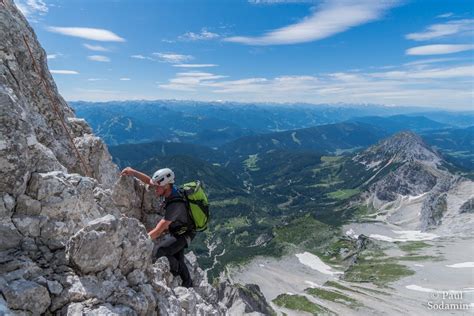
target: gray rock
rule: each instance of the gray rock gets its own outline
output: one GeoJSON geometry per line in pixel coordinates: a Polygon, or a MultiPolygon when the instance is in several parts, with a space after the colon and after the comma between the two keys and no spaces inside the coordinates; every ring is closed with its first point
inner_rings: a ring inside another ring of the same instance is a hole
{"type": "Polygon", "coordinates": [[[92,134],[92,130],[90,126],[87,123],[85,119],[73,117],[68,117],[67,120],[70,124],[71,129],[71,133],[74,139],[75,138],[80,137],[85,134],[92,134]]]}
{"type": "Polygon", "coordinates": [[[101,211],[94,199],[93,189],[98,185],[95,180],[75,174],[68,174],[58,171],[44,173],[33,173],[28,186],[28,195],[41,203],[41,213],[42,219],[40,225],[40,239],[51,248],[55,249],[63,247],[69,238],[89,221],[102,216],[101,211]]]}
{"type": "Polygon", "coordinates": [[[86,161],[88,161],[91,168],[92,176],[100,182],[105,187],[112,187],[116,181],[119,175],[118,167],[112,162],[112,159],[104,142],[99,138],[91,134],[85,134],[81,137],[75,138],[74,142],[79,151],[86,161]]]}
{"type": "Polygon", "coordinates": [[[118,265],[123,251],[121,247],[124,232],[120,231],[120,221],[112,215],[108,215],[91,222],[72,237],[70,239],[67,244],[67,255],[71,264],[84,273],[98,272],[107,268],[115,269],[118,265]]]}
{"type": "Polygon", "coordinates": [[[447,210],[447,193],[450,189],[455,183],[458,179],[455,177],[450,175],[446,175],[438,179],[438,183],[434,189],[429,193],[427,197],[424,201],[421,210],[420,215],[420,226],[419,228],[423,231],[425,231],[436,226],[440,225],[443,217],[447,210]]]}
{"type": "Polygon", "coordinates": [[[233,306],[238,305],[244,306],[242,312],[249,313],[257,312],[266,315],[271,315],[276,313],[266,301],[258,285],[252,284],[240,285],[242,284],[231,284],[227,281],[219,283],[218,294],[219,299],[227,308],[232,309],[233,306]]]}
{"type": "Polygon", "coordinates": [[[130,307],[139,315],[147,315],[149,304],[147,297],[142,293],[134,290],[130,288],[121,288],[116,291],[107,299],[107,301],[114,304],[118,304],[125,305],[130,307]]]}
{"type": "Polygon", "coordinates": [[[122,240],[121,246],[123,250],[121,258],[119,263],[119,267],[123,274],[127,274],[133,270],[138,269],[145,269],[151,265],[151,256],[153,248],[153,243],[149,237],[143,225],[138,220],[126,217],[122,217],[120,220],[120,231],[126,233],[122,240]]]}
{"type": "Polygon", "coordinates": [[[174,289],[174,292],[181,306],[184,310],[187,316],[188,315],[196,315],[196,311],[197,299],[195,291],[191,288],[189,289],[182,287],[178,287],[174,289]]]}
{"type": "Polygon", "coordinates": [[[52,281],[48,280],[47,282],[47,286],[51,294],[60,295],[63,290],[63,288],[61,284],[57,281],[52,281]]]}
{"type": "Polygon", "coordinates": [[[474,197],[472,197],[464,203],[462,204],[459,210],[460,213],[474,213],[474,197]]]}
{"type": "Polygon", "coordinates": [[[203,282],[204,272],[199,266],[198,264],[196,255],[191,251],[186,254],[185,255],[185,261],[193,281],[194,286],[198,286],[203,282]]]}
{"type": "Polygon", "coordinates": [[[72,276],[67,276],[65,284],[67,287],[61,295],[68,298],[68,301],[82,301],[87,299],[96,298],[102,300],[104,300],[112,294],[116,289],[120,288],[120,282],[112,282],[107,280],[103,281],[99,281],[96,276],[90,275],[81,277],[74,275],[72,276]]]}
{"type": "Polygon", "coordinates": [[[27,310],[36,314],[40,314],[46,311],[51,302],[49,294],[46,288],[34,282],[21,279],[20,280],[16,280],[8,284],[2,291],[8,304],[8,307],[14,309],[27,310]]]}
{"type": "Polygon", "coordinates": [[[119,305],[113,306],[110,304],[104,304],[102,305],[94,306],[94,308],[89,310],[86,310],[86,314],[90,316],[101,316],[105,315],[110,316],[136,316],[137,314],[133,309],[127,306],[123,305],[119,305]]]}
{"type": "Polygon", "coordinates": [[[27,195],[22,194],[17,198],[17,202],[15,212],[18,215],[31,215],[35,216],[36,215],[40,215],[41,211],[41,204],[38,200],[33,199],[27,195]]]}
{"type": "Polygon", "coordinates": [[[138,286],[138,287],[140,291],[144,296],[148,302],[148,309],[146,313],[147,315],[156,314],[156,309],[157,305],[156,298],[157,295],[153,288],[150,284],[142,284],[138,286]]]}
{"type": "Polygon", "coordinates": [[[130,285],[135,286],[139,285],[140,284],[146,283],[147,279],[146,275],[145,274],[142,270],[138,269],[135,270],[131,272],[127,275],[127,279],[130,285]]]}
{"type": "Polygon", "coordinates": [[[15,226],[11,219],[12,218],[0,218],[0,240],[2,240],[2,243],[0,243],[0,250],[10,249],[16,247],[20,245],[22,238],[22,236],[15,226]]]}
{"type": "Polygon", "coordinates": [[[45,217],[39,216],[20,215],[16,215],[11,219],[17,229],[21,234],[25,236],[36,237],[40,237],[40,226],[41,222],[45,220],[45,217]]]}
{"type": "Polygon", "coordinates": [[[136,269],[144,269],[151,264],[151,255],[153,244],[142,225],[137,220],[124,217],[118,219],[110,214],[104,217],[91,222],[70,239],[67,246],[67,254],[71,263],[84,273],[97,272],[109,268],[114,269],[118,267],[122,270],[123,274],[127,274],[136,269]]]}

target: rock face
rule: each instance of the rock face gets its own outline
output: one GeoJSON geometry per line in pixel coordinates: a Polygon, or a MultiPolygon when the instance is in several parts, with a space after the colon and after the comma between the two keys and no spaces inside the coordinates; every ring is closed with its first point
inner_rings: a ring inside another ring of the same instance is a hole
{"type": "Polygon", "coordinates": [[[167,259],[161,258],[155,263],[151,262],[153,243],[148,237],[145,226],[149,229],[162,217],[155,210],[160,202],[145,187],[132,178],[119,178],[117,167],[113,164],[106,146],[100,138],[95,137],[85,121],[74,117],[74,113],[59,94],[47,67],[45,54],[28,23],[11,0],[2,0],[0,4],[0,167],[2,174],[0,182],[0,314],[37,315],[41,314],[74,315],[225,315],[228,308],[218,301],[217,290],[208,284],[193,254],[187,254],[188,264],[196,284],[195,288],[187,289],[179,287],[179,282],[170,272],[167,259]]]}
{"type": "Polygon", "coordinates": [[[218,292],[219,298],[229,309],[229,313],[232,315],[276,315],[276,313],[266,301],[258,285],[252,284],[243,285],[237,284],[230,285],[227,281],[219,284],[218,292]]]}
{"type": "Polygon", "coordinates": [[[74,118],[74,113],[58,93],[54,82],[47,68],[45,53],[37,41],[34,33],[24,18],[11,1],[3,1],[0,5],[0,145],[0,165],[3,174],[0,180],[1,208],[0,237],[2,241],[0,250],[20,245],[23,238],[40,238],[54,248],[63,246],[68,237],[89,220],[105,215],[102,207],[95,202],[95,195],[111,187],[118,176],[118,171],[102,141],[94,137],[85,123],[74,118]],[[75,148],[80,152],[85,165],[81,164],[75,148]]]}

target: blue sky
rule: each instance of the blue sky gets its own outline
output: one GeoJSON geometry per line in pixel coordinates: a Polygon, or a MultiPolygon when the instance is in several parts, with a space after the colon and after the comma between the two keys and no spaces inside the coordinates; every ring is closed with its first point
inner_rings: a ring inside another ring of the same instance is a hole
{"type": "Polygon", "coordinates": [[[96,101],[142,99],[168,99],[223,100],[249,102],[368,103],[392,105],[434,106],[449,109],[472,109],[474,81],[474,2],[466,0],[403,0],[300,0],[228,0],[224,1],[172,0],[121,1],[115,0],[16,0],[17,4],[29,20],[48,55],[48,64],[62,95],[68,100],[87,100],[96,101]]]}

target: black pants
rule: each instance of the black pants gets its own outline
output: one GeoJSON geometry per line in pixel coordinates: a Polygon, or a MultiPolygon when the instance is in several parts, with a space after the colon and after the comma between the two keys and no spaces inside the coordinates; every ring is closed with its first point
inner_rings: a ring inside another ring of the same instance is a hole
{"type": "Polygon", "coordinates": [[[179,275],[183,281],[181,286],[189,288],[193,286],[191,277],[184,260],[184,249],[187,248],[188,241],[187,241],[185,236],[181,236],[175,237],[170,235],[166,235],[163,240],[158,243],[157,247],[158,249],[156,255],[155,260],[165,255],[169,261],[171,273],[175,276],[179,275]]]}

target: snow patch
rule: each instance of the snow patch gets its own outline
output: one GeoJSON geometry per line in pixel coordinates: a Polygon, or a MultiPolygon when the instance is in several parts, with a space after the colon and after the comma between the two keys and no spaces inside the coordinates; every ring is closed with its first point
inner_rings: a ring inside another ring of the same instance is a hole
{"type": "Polygon", "coordinates": [[[311,281],[305,280],[305,283],[309,285],[311,288],[320,288],[321,286],[316,283],[315,283],[311,281]]]}
{"type": "Polygon", "coordinates": [[[414,196],[409,195],[408,198],[409,201],[412,201],[417,200],[423,197],[429,193],[427,192],[421,194],[420,195],[414,196]]]}
{"type": "Polygon", "coordinates": [[[349,237],[356,239],[357,239],[359,235],[356,234],[352,228],[348,230],[348,232],[347,230],[345,234],[349,237]]]}
{"type": "Polygon", "coordinates": [[[378,240],[390,242],[400,242],[415,241],[432,240],[438,238],[439,236],[435,234],[430,233],[426,233],[419,231],[394,231],[392,232],[401,236],[397,237],[391,237],[383,235],[373,234],[372,234],[368,237],[378,240]]]}
{"type": "Polygon", "coordinates": [[[474,268],[474,262],[462,262],[464,263],[459,263],[450,265],[446,265],[446,267],[457,268],[474,268]]]}
{"type": "Polygon", "coordinates": [[[265,267],[265,265],[263,264],[259,264],[260,267],[265,267]]]}
{"type": "Polygon", "coordinates": [[[366,165],[366,170],[368,170],[379,166],[382,162],[381,160],[379,161],[374,161],[370,163],[365,163],[365,162],[362,164],[366,165]]]}
{"type": "Polygon", "coordinates": [[[424,267],[424,265],[422,264],[414,264],[414,266],[419,267],[424,267]]]}
{"type": "Polygon", "coordinates": [[[421,292],[434,293],[439,291],[433,290],[435,289],[425,288],[417,285],[413,285],[413,284],[411,285],[407,285],[406,288],[412,290],[421,292]]]}
{"type": "Polygon", "coordinates": [[[326,264],[317,256],[308,252],[303,252],[305,253],[296,254],[296,256],[300,262],[301,263],[307,266],[324,274],[331,275],[339,274],[343,274],[343,272],[337,271],[332,271],[331,272],[332,268],[326,264]]]}

